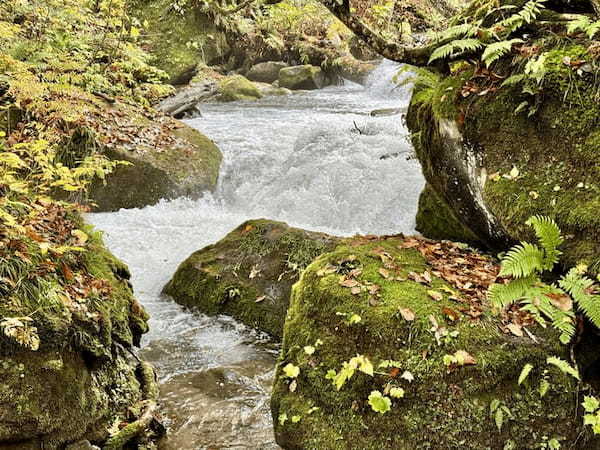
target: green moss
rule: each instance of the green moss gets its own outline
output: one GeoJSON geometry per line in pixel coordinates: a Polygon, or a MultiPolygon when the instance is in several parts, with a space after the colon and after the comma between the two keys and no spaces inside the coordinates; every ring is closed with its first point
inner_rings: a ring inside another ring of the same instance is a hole
{"type": "Polygon", "coordinates": [[[195,307],[208,314],[228,314],[250,326],[255,327],[276,337],[281,337],[292,284],[296,282],[299,274],[316,256],[330,249],[336,239],[320,233],[313,233],[289,227],[283,223],[264,220],[252,220],[241,225],[219,242],[196,252],[180,265],[172,279],[165,288],[165,292],[174,297],[178,302],[195,307]]]}
{"type": "Polygon", "coordinates": [[[576,383],[553,370],[544,375],[546,355],[554,354],[565,357],[566,351],[553,334],[541,329],[534,331],[540,341],[512,338],[500,332],[496,319],[487,314],[476,322],[463,315],[454,323],[445,320],[444,307],[458,311],[460,306],[446,295],[437,302],[428,295],[429,288],[444,293],[445,282],[434,276],[430,288],[412,281],[399,281],[383,278],[378,271],[382,266],[379,254],[386,252],[400,269],[398,273],[403,278],[410,272],[433,271],[415,249],[400,249],[401,238],[389,238],[368,242],[349,242],[320,257],[305,270],[294,288],[284,331],[284,340],[272,398],[272,409],[278,443],[285,448],[362,449],[473,448],[502,448],[506,441],[513,439],[519,448],[534,448],[546,436],[574,439],[582,428],[574,413],[576,383]],[[349,259],[362,270],[359,282],[379,284],[381,297],[373,302],[366,291],[356,296],[339,284],[340,275],[322,270],[349,259]],[[365,355],[377,368],[374,377],[358,372],[338,391],[326,377],[328,370],[339,371],[343,363],[358,354],[365,355]],[[368,394],[375,389],[383,392],[388,383],[405,388],[406,398],[394,400],[391,411],[384,415],[373,412],[367,403],[368,394]],[[515,419],[507,420],[500,433],[488,413],[491,399],[498,399],[511,410],[515,419]],[[443,356],[464,349],[476,358],[476,365],[448,369],[443,362],[443,356]],[[400,362],[400,372],[409,370],[416,379],[411,383],[377,367],[380,362],[389,359],[400,362]],[[458,333],[457,337],[444,339],[439,346],[431,330],[432,316],[438,324],[458,333]],[[290,379],[283,376],[281,369],[287,362],[301,367],[295,388],[290,391],[290,379]],[[517,387],[516,380],[525,362],[536,367],[525,386],[517,387]],[[541,399],[536,390],[542,376],[549,376],[552,384],[549,394],[541,399]],[[415,320],[410,322],[402,318],[398,308],[410,308],[415,314],[415,320]],[[350,326],[344,319],[349,314],[358,314],[362,320],[350,326]],[[302,350],[307,345],[316,346],[316,352],[309,356],[302,350]],[[282,426],[278,420],[284,413],[289,418],[282,426]],[[295,415],[302,416],[298,423],[288,420],[295,415]]]}
{"type": "Polygon", "coordinates": [[[256,100],[262,98],[262,94],[255,84],[241,75],[232,75],[234,76],[226,77],[219,81],[218,87],[219,99],[224,101],[256,100]]]}
{"type": "Polygon", "coordinates": [[[427,184],[424,189],[419,198],[418,210],[416,218],[416,230],[426,237],[433,239],[444,239],[475,244],[480,241],[473,233],[460,222],[456,215],[448,205],[441,199],[431,186],[427,184]]]}
{"type": "Polygon", "coordinates": [[[147,25],[143,39],[153,57],[153,64],[166,71],[169,75],[172,83],[177,84],[184,83],[192,77],[196,64],[203,62],[208,64],[229,52],[229,46],[225,36],[216,29],[214,21],[200,11],[198,7],[192,4],[178,6],[181,10],[177,11],[170,0],[137,0],[134,4],[133,15],[147,25]]]}

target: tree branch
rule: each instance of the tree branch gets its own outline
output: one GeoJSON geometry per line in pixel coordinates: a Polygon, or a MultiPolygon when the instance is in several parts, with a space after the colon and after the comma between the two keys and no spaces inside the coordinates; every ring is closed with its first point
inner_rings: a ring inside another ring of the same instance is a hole
{"type": "Polygon", "coordinates": [[[419,47],[411,47],[397,43],[387,41],[370,28],[362,21],[350,13],[349,0],[343,0],[342,5],[335,0],[321,0],[322,4],[326,7],[360,39],[367,45],[382,56],[386,58],[397,62],[410,64],[416,66],[426,66],[430,56],[434,48],[430,45],[419,47]]]}

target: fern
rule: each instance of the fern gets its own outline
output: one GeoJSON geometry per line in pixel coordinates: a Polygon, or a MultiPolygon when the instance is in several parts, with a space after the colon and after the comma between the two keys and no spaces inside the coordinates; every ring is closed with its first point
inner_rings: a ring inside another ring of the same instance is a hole
{"type": "Polygon", "coordinates": [[[564,242],[559,228],[552,219],[542,216],[533,216],[525,223],[533,228],[540,245],[522,243],[512,248],[502,260],[500,275],[514,278],[505,284],[492,284],[488,293],[490,301],[494,307],[503,309],[516,303],[520,304],[522,310],[531,314],[535,320],[543,326],[549,321],[554,329],[560,331],[560,341],[565,344],[570,342],[575,333],[575,316],[572,305],[577,306],[591,321],[594,325],[600,328],[600,294],[596,293],[596,286],[594,281],[584,276],[586,266],[575,267],[559,280],[557,285],[543,283],[540,278],[544,271],[552,270],[562,253],[557,248],[564,242]]]}
{"type": "Polygon", "coordinates": [[[468,23],[468,22],[461,24],[452,26],[440,32],[435,34],[435,41],[438,42],[450,40],[461,39],[472,37],[478,34],[479,30],[480,21],[474,23],[468,23]]]}
{"type": "Polygon", "coordinates": [[[511,276],[515,278],[521,278],[526,277],[536,272],[541,272],[544,267],[545,254],[537,245],[524,242],[512,248],[506,255],[502,262],[500,276],[511,276]]]}
{"type": "Polygon", "coordinates": [[[521,39],[516,38],[505,41],[502,41],[490,44],[486,47],[483,53],[481,58],[484,63],[488,67],[494,62],[511,51],[513,45],[525,42],[521,39]]]}
{"type": "Polygon", "coordinates": [[[534,229],[536,236],[545,252],[543,270],[551,270],[558,261],[562,253],[558,248],[564,241],[561,235],[560,230],[555,221],[547,217],[537,215],[530,218],[526,223],[534,229]]]}
{"type": "Polygon", "coordinates": [[[531,276],[512,280],[506,284],[495,284],[490,287],[489,294],[489,298],[493,306],[500,309],[503,309],[511,305],[520,300],[525,299],[530,288],[539,278],[535,276],[531,276]]]}
{"type": "Polygon", "coordinates": [[[574,267],[559,281],[559,285],[570,294],[579,307],[595,326],[600,328],[600,295],[595,293],[596,286],[592,280],[583,275],[583,269],[579,267],[574,267]]]}
{"type": "Polygon", "coordinates": [[[590,20],[587,16],[583,16],[580,18],[578,18],[569,22],[567,26],[567,31],[569,34],[573,34],[577,32],[582,32],[586,34],[589,39],[593,39],[600,30],[600,21],[592,22],[590,20]]]}
{"type": "Polygon", "coordinates": [[[448,59],[457,56],[466,52],[473,52],[483,47],[483,44],[480,40],[472,38],[465,38],[467,39],[456,40],[441,46],[432,52],[428,64],[439,59],[448,59]]]}

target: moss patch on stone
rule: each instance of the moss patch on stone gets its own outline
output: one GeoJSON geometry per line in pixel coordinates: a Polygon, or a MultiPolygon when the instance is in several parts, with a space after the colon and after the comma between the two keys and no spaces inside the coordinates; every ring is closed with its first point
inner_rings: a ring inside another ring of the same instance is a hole
{"type": "Polygon", "coordinates": [[[256,85],[251,81],[241,75],[234,75],[221,79],[218,84],[218,88],[219,100],[225,101],[256,100],[262,98],[263,95],[256,85]]]}
{"type": "Polygon", "coordinates": [[[460,242],[475,244],[479,243],[477,236],[464,226],[456,216],[453,210],[439,196],[431,186],[427,183],[419,198],[418,209],[416,219],[416,230],[426,237],[432,239],[445,239],[460,242]]]}
{"type": "Polygon", "coordinates": [[[228,53],[230,49],[225,35],[216,29],[214,21],[200,11],[198,7],[192,4],[181,4],[178,12],[170,0],[136,0],[133,4],[133,15],[142,22],[147,24],[142,38],[153,58],[153,64],[169,74],[171,83],[176,84],[183,84],[192,78],[196,65],[202,62],[209,64],[228,53]]]}
{"type": "MultiPolygon", "coordinates": [[[[322,449],[374,449],[465,448],[475,449],[504,448],[512,441],[513,448],[534,448],[545,440],[554,437],[564,442],[574,442],[584,426],[575,413],[577,387],[574,380],[547,365],[545,360],[550,354],[566,358],[566,349],[550,331],[535,329],[538,344],[527,338],[511,337],[500,332],[497,321],[489,314],[474,322],[462,316],[454,322],[448,320],[443,308],[457,308],[445,293],[441,300],[435,300],[426,292],[432,288],[442,292],[446,282],[433,276],[431,288],[412,281],[393,281],[380,275],[382,250],[401,266],[405,276],[412,271],[419,273],[431,269],[417,250],[398,248],[403,239],[394,237],[368,242],[345,242],[330,253],[322,255],[306,269],[293,289],[271,403],[277,441],[285,449],[317,448],[322,449]],[[340,286],[340,274],[328,272],[327,268],[349,259],[363,271],[357,280],[379,285],[381,297],[374,303],[369,301],[367,291],[355,296],[347,287],[340,286]],[[374,377],[358,371],[338,391],[327,376],[330,370],[339,372],[342,364],[358,354],[367,357],[375,367],[374,377]],[[391,410],[383,415],[373,411],[368,404],[368,396],[374,389],[384,393],[387,385],[402,387],[406,393],[404,398],[393,400],[391,410]],[[459,350],[465,350],[477,360],[475,365],[448,368],[443,361],[444,356],[459,350]],[[498,400],[512,412],[499,431],[490,414],[491,400],[498,400]],[[437,323],[456,335],[437,343],[432,330],[432,316],[437,323]],[[535,367],[525,384],[517,387],[517,379],[522,368],[528,362],[535,367]],[[301,370],[293,382],[281,369],[290,362],[301,370]],[[544,378],[550,382],[550,391],[542,398],[537,389],[544,378]],[[382,369],[377,366],[384,360],[395,360],[399,370],[382,369]],[[399,308],[409,308],[415,315],[414,321],[404,320],[399,308]],[[416,378],[412,383],[399,376],[407,370],[416,378]],[[362,320],[351,324],[346,318],[351,314],[357,314],[362,320]],[[308,355],[304,346],[313,346],[317,351],[308,355]]],[[[591,448],[590,441],[578,440],[579,448],[591,448]]]]}
{"type": "Polygon", "coordinates": [[[289,302],[291,287],[297,280],[300,272],[320,254],[331,249],[338,239],[321,233],[310,232],[290,227],[283,223],[264,220],[252,220],[242,224],[219,242],[196,252],[183,262],[165,288],[165,292],[173,297],[177,302],[194,307],[207,314],[227,314],[250,326],[280,338],[289,302]]]}
{"type": "Polygon", "coordinates": [[[103,130],[97,135],[98,146],[110,159],[129,162],[131,165],[119,166],[105,180],[94,182],[89,191],[89,198],[97,204],[97,209],[103,211],[111,211],[123,208],[141,207],[156,203],[163,198],[173,198],[179,196],[198,197],[202,192],[216,188],[222,156],[217,146],[208,138],[200,132],[177,120],[152,112],[141,111],[124,104],[118,104],[109,108],[109,113],[126,118],[126,125],[135,131],[136,139],[132,140],[130,135],[116,146],[114,141],[113,130],[103,130]]]}

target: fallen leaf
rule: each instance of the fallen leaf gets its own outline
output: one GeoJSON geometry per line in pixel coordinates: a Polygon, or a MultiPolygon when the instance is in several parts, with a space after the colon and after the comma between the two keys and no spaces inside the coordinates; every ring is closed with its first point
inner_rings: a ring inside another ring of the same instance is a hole
{"type": "Polygon", "coordinates": [[[399,311],[403,318],[407,321],[414,321],[415,319],[415,315],[413,311],[411,309],[407,308],[399,308],[399,311]]]}
{"type": "Polygon", "coordinates": [[[357,295],[361,293],[361,288],[360,286],[356,286],[351,288],[351,294],[353,295],[357,295]]]}
{"type": "Polygon", "coordinates": [[[255,301],[257,303],[262,302],[264,299],[265,301],[266,295],[262,295],[264,296],[257,297],[255,301]]]}
{"type": "Polygon", "coordinates": [[[452,322],[457,321],[460,317],[458,312],[452,309],[447,307],[443,307],[442,310],[442,311],[452,322]]]}
{"type": "Polygon", "coordinates": [[[431,298],[437,301],[439,301],[443,300],[443,294],[437,291],[433,290],[428,290],[427,293],[431,298]]]}
{"type": "Polygon", "coordinates": [[[547,293],[546,296],[550,298],[551,303],[556,307],[562,311],[569,311],[572,309],[573,305],[572,299],[568,295],[564,294],[552,293],[547,293]]]}
{"type": "Polygon", "coordinates": [[[454,353],[454,356],[457,360],[459,365],[475,365],[476,361],[474,357],[467,352],[463,350],[459,350],[454,353]]]}
{"type": "Polygon", "coordinates": [[[512,334],[518,337],[523,337],[523,330],[522,326],[512,323],[506,327],[512,334]]]}
{"type": "Polygon", "coordinates": [[[383,278],[388,279],[389,277],[389,271],[383,268],[379,268],[378,272],[383,278]]]}
{"type": "Polygon", "coordinates": [[[357,280],[351,279],[344,279],[339,282],[339,284],[343,287],[352,288],[358,286],[359,284],[357,280]]]}

